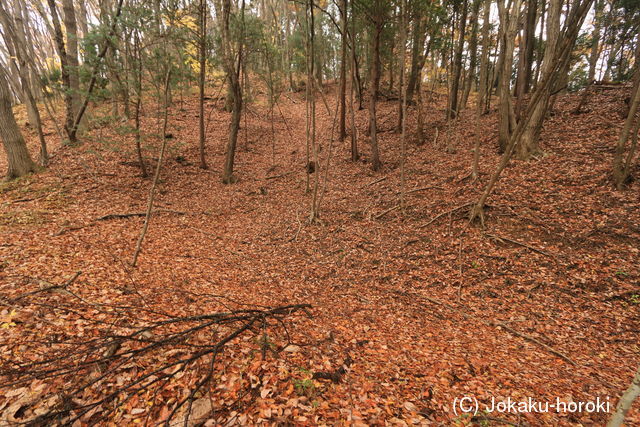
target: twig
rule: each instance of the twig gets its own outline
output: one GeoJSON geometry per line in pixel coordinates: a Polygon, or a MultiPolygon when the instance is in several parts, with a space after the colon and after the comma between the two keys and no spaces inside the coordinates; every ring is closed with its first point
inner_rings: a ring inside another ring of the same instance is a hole
{"type": "Polygon", "coordinates": [[[396,205],[392,207],[375,216],[375,219],[379,219],[386,215],[388,213],[399,208],[400,206],[401,205],[396,205]]]}
{"type": "Polygon", "coordinates": [[[443,216],[448,215],[446,214],[451,214],[459,210],[472,205],[473,203],[474,202],[470,202],[454,208],[448,211],[446,211],[438,215],[425,224],[421,226],[420,227],[420,228],[424,228],[428,226],[443,216]]]}
{"type": "Polygon", "coordinates": [[[527,244],[505,237],[487,233],[486,236],[493,238],[497,240],[507,241],[511,243],[515,244],[519,246],[524,247],[533,251],[541,254],[547,256],[556,260],[555,256],[542,250],[536,248],[527,244]]]}
{"type": "Polygon", "coordinates": [[[38,293],[51,291],[60,289],[66,291],[66,288],[72,284],[82,273],[82,271],[77,271],[71,278],[61,285],[52,285],[33,291],[25,293],[11,300],[12,303],[21,299],[38,293]]]}
{"type": "Polygon", "coordinates": [[[169,86],[171,73],[171,68],[168,68],[165,77],[164,103],[162,137],[162,143],[152,185],[149,193],[148,204],[145,216],[145,220],[134,251],[132,259],[132,267],[136,266],[138,257],[142,249],[142,245],[150,222],[153,210],[153,205],[155,197],[155,193],[158,182],[165,153],[167,144],[167,135],[168,113],[169,104],[168,97],[169,86]]]}
{"type": "Polygon", "coordinates": [[[302,227],[302,221],[299,220],[299,214],[300,213],[296,212],[296,218],[298,222],[299,225],[297,230],[295,234],[289,241],[290,242],[297,241],[297,239],[302,227]]]}
{"type": "MultiPolygon", "coordinates": [[[[95,221],[103,221],[105,220],[116,219],[134,217],[142,217],[146,216],[146,212],[136,212],[132,213],[114,214],[109,214],[96,218],[95,221]]],[[[180,215],[185,215],[186,213],[181,211],[177,211],[168,209],[157,209],[152,211],[154,213],[163,212],[174,213],[180,215]]]]}
{"type": "Polygon", "coordinates": [[[278,175],[272,176],[268,176],[262,179],[266,180],[269,180],[281,178],[292,174],[295,172],[293,171],[292,171],[278,175]]]}
{"type": "Polygon", "coordinates": [[[381,178],[380,178],[361,187],[362,188],[364,188],[375,184],[385,180],[389,177],[385,176],[381,178]]]}
{"type": "Polygon", "coordinates": [[[551,353],[559,357],[575,366],[578,366],[578,364],[567,356],[560,352],[554,349],[548,345],[535,338],[520,332],[510,327],[502,322],[488,322],[494,326],[503,328],[512,334],[539,345],[544,348],[551,353]]]}
{"type": "MultiPolygon", "coordinates": [[[[426,186],[428,187],[424,187],[412,189],[405,192],[405,194],[409,194],[411,193],[418,192],[430,189],[438,189],[443,190],[443,188],[439,186],[426,186]]],[[[398,195],[401,192],[397,192],[398,195]]]]}
{"type": "Polygon", "coordinates": [[[414,295],[419,296],[434,304],[446,307],[463,315],[466,319],[475,321],[479,320],[485,325],[493,327],[500,327],[512,334],[520,337],[526,340],[539,345],[551,353],[557,356],[575,366],[579,366],[577,363],[567,356],[535,338],[520,332],[510,327],[503,322],[480,319],[467,313],[466,311],[457,308],[451,305],[423,295],[416,294],[414,295]]]}

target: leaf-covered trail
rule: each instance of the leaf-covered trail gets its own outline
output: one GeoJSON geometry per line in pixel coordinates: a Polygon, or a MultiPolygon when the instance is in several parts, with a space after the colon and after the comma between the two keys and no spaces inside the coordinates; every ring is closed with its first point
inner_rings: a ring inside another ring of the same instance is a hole
{"type": "MultiPolygon", "coordinates": [[[[529,162],[513,162],[489,202],[487,230],[469,226],[462,205],[474,201],[497,161],[494,114],[482,117],[481,179],[473,183],[469,178],[475,123],[471,110],[448,132],[444,127],[444,100],[432,99],[427,107],[426,144],[414,144],[415,113],[410,110],[407,190],[432,187],[407,194],[407,211],[388,210],[398,204],[400,152],[395,103],[381,103],[379,124],[383,172],[373,173],[368,162],[349,162],[348,141],[336,142],[321,212],[322,224],[309,225],[310,195],[305,193],[305,131],[304,100],[296,93],[282,99],[281,106],[287,125],[276,109],[276,168],[271,167],[271,126],[266,107],[258,103],[243,117],[236,168],[238,184],[224,186],[219,178],[229,117],[212,100],[207,150],[211,171],[197,169],[197,112],[195,100],[174,107],[171,113],[170,155],[163,169],[155,213],[136,270],[128,266],[143,220],[139,217],[95,221],[105,214],[143,212],[151,182],[141,179],[133,161],[133,136],[118,134],[120,123],[94,129],[81,147],[59,147],[47,172],[4,186],[0,196],[0,294],[13,296],[38,287],[38,279],[57,284],[82,271],[72,290],[91,302],[142,304],[182,315],[216,311],[235,303],[251,305],[312,304],[313,319],[296,319],[289,331],[301,345],[280,355],[289,372],[278,377],[276,362],[264,368],[274,377],[272,391],[246,405],[247,423],[263,420],[312,424],[405,422],[446,424],[471,420],[452,414],[455,397],[473,396],[487,405],[494,398],[581,401],[610,397],[612,408],[633,375],[639,360],[640,319],[638,258],[640,245],[639,183],[635,182],[625,192],[614,192],[609,182],[612,148],[622,121],[616,110],[622,107],[623,90],[600,93],[587,114],[569,114],[579,96],[560,97],[542,135],[544,156],[529,162]],[[346,360],[352,361],[339,383],[316,379],[308,390],[289,389],[311,373],[338,369],[346,360]],[[495,326],[499,321],[538,343],[495,326]],[[451,138],[456,153],[445,153],[446,137],[451,138]],[[541,342],[569,358],[573,365],[542,346],[541,342]]],[[[489,415],[531,425],[603,424],[607,414],[549,413],[489,415]]],[[[64,329],[73,334],[72,318],[34,329],[38,320],[25,315],[17,326],[1,331],[3,342],[64,329]]],[[[317,107],[322,159],[328,154],[331,120],[320,100],[317,107]]],[[[357,115],[360,149],[368,159],[365,109],[357,115]]],[[[156,144],[151,137],[144,155],[155,166],[156,144]]],[[[640,422],[637,403],[630,419],[640,422]]],[[[120,422],[132,421],[136,416],[124,413],[120,422]]],[[[146,125],[151,133],[156,126],[150,117],[146,125]]]]}

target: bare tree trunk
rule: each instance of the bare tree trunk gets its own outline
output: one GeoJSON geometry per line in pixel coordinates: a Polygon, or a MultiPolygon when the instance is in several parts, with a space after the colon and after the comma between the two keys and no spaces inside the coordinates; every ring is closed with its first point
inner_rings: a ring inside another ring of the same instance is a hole
{"type": "Polygon", "coordinates": [[[355,99],[354,99],[358,84],[356,70],[355,34],[355,18],[353,12],[353,2],[352,5],[352,12],[351,51],[351,65],[350,69],[351,73],[350,100],[351,142],[351,160],[355,162],[355,161],[359,160],[360,156],[358,148],[357,137],[357,129],[355,121],[355,99]]]}
{"type": "MultiPolygon", "coordinates": [[[[640,106],[640,66],[636,70],[633,88],[629,105],[629,111],[617,143],[613,163],[613,177],[615,186],[618,190],[622,190],[629,176],[630,164],[634,154],[637,143],[637,138],[638,126],[640,123],[640,119],[636,120],[636,114],[640,106]],[[626,162],[624,158],[628,139],[630,134],[632,134],[632,144],[626,162]],[[635,121],[639,123],[634,126],[635,121]]],[[[636,50],[636,61],[640,60],[640,36],[638,36],[638,44],[636,50]]]]}
{"type": "Polygon", "coordinates": [[[520,117],[524,95],[529,92],[535,41],[535,28],[537,13],[537,0],[528,0],[526,3],[527,7],[526,18],[523,37],[524,41],[519,47],[519,55],[518,70],[516,86],[516,117],[520,117]]]}
{"type": "Polygon", "coordinates": [[[168,96],[171,71],[170,65],[168,65],[167,71],[165,76],[164,89],[164,100],[162,134],[161,133],[162,142],[157,164],[152,185],[150,190],[145,218],[145,220],[135,248],[132,260],[132,267],[136,266],[138,257],[142,249],[142,244],[146,235],[151,219],[156,190],[166,150],[167,140],[168,111],[169,107],[169,96],[168,96]]]}
{"type": "Polygon", "coordinates": [[[207,9],[206,0],[200,0],[199,11],[200,24],[199,29],[199,81],[198,79],[199,87],[199,146],[200,168],[204,169],[208,169],[205,156],[205,145],[206,141],[205,128],[204,106],[205,90],[206,69],[207,61],[207,9]]]}
{"type": "Polygon", "coordinates": [[[600,33],[602,22],[602,15],[604,7],[604,0],[596,0],[595,6],[594,27],[592,34],[591,46],[591,50],[589,58],[588,83],[586,88],[583,91],[582,96],[578,105],[574,111],[574,113],[580,113],[587,101],[591,87],[594,83],[597,63],[599,58],[600,48],[600,33]]]}
{"type": "Polygon", "coordinates": [[[484,0],[483,13],[482,42],[482,51],[479,76],[478,101],[478,105],[482,106],[481,114],[485,114],[487,111],[487,105],[486,98],[488,98],[489,62],[489,54],[491,46],[489,33],[490,27],[490,20],[491,0],[484,0]]]}
{"type": "MultiPolygon", "coordinates": [[[[515,149],[519,144],[526,128],[528,128],[533,117],[533,113],[544,99],[546,94],[550,87],[555,81],[564,61],[568,60],[577,36],[591,5],[593,0],[576,0],[572,13],[567,22],[565,29],[557,40],[559,45],[551,59],[551,65],[545,69],[541,80],[536,87],[525,113],[513,133],[496,169],[491,176],[481,196],[471,209],[469,217],[471,223],[478,218],[484,226],[484,207],[488,198],[499,178],[512,156],[515,149]]],[[[552,0],[550,9],[559,10],[562,0],[552,0]]]]}
{"type": "Polygon", "coordinates": [[[37,171],[37,166],[32,160],[23,137],[13,115],[10,91],[6,77],[6,71],[0,64],[0,134],[7,157],[8,163],[8,170],[6,176],[9,179],[20,177],[29,173],[37,171]]]}
{"type": "Polygon", "coordinates": [[[425,52],[425,44],[427,33],[426,28],[426,17],[422,16],[419,11],[415,11],[416,16],[414,17],[413,32],[411,65],[407,88],[407,103],[413,103],[413,96],[417,89],[418,83],[418,77],[421,72],[424,65],[429,48],[427,47],[425,52]]]}
{"type": "Polygon", "coordinates": [[[341,142],[346,136],[346,76],[347,62],[346,58],[347,48],[347,0],[342,0],[340,8],[341,20],[341,61],[340,76],[339,99],[340,105],[338,138],[341,142]]]}
{"type": "Polygon", "coordinates": [[[82,0],[78,2],[79,9],[78,18],[79,25],[83,38],[86,38],[89,32],[88,27],[88,15],[86,2],[82,0]]]}
{"type": "Polygon", "coordinates": [[[70,88],[73,108],[73,117],[75,118],[80,107],[79,67],[78,52],[78,36],[74,5],[72,0],[62,0],[64,19],[64,24],[66,32],[66,49],[70,88]]]}
{"type": "MultiPolygon", "coordinates": [[[[549,103],[549,98],[556,83],[555,81],[550,84],[542,95],[541,102],[537,104],[536,108],[533,112],[528,125],[525,129],[521,140],[516,151],[516,157],[520,159],[526,159],[539,152],[539,136],[549,103]]],[[[562,1],[558,0],[554,0],[548,5],[547,28],[547,40],[541,72],[543,75],[549,73],[558,65],[564,65],[555,63],[559,42],[558,38],[560,34],[560,18],[562,1]]],[[[558,74],[562,72],[561,69],[558,74]]]]}
{"type": "Polygon", "coordinates": [[[20,77],[22,91],[27,109],[30,122],[33,126],[38,136],[40,144],[40,162],[42,166],[46,166],[48,162],[48,155],[46,143],[42,129],[41,118],[35,99],[31,84],[30,71],[26,60],[28,53],[24,29],[22,22],[20,9],[14,10],[15,19],[12,19],[6,11],[0,5],[0,22],[2,22],[4,29],[4,35],[10,54],[12,45],[14,49],[12,56],[18,62],[17,66],[20,77]]]}
{"type": "MultiPolygon", "coordinates": [[[[404,0],[401,0],[400,9],[400,39],[398,47],[400,51],[399,72],[399,94],[400,92],[398,107],[398,121],[396,129],[398,132],[404,132],[405,114],[406,108],[406,77],[405,68],[406,54],[407,28],[408,22],[406,22],[406,14],[404,0]]],[[[402,140],[402,144],[404,144],[404,133],[403,133],[402,140]]],[[[402,204],[404,199],[402,197],[402,204]]]]}
{"type": "Polygon", "coordinates": [[[469,55],[470,55],[468,72],[465,80],[465,84],[461,102],[461,108],[463,111],[466,107],[471,89],[475,80],[476,73],[477,59],[478,31],[478,19],[480,7],[482,0],[474,0],[471,18],[472,25],[471,34],[471,38],[469,44],[469,55]]]}
{"type": "Polygon", "coordinates": [[[141,171],[141,175],[144,179],[148,176],[142,153],[141,143],[140,115],[142,103],[142,72],[143,74],[142,56],[140,44],[139,34],[138,30],[135,30],[134,41],[134,53],[136,57],[136,67],[137,67],[135,75],[136,98],[134,118],[135,124],[135,132],[136,152],[138,161],[141,171]]]}
{"type": "MultiPolygon", "coordinates": [[[[318,150],[316,138],[316,88],[314,74],[316,62],[315,49],[315,13],[313,0],[308,0],[306,7],[307,19],[307,95],[306,99],[307,107],[307,146],[311,151],[314,174],[314,180],[309,221],[314,223],[318,218],[319,214],[317,202],[320,172],[320,166],[318,156],[318,150]]],[[[307,173],[311,173],[311,168],[309,163],[307,163],[307,173]]],[[[318,82],[318,89],[321,90],[320,82],[318,82]]]]}
{"type": "Polygon", "coordinates": [[[631,408],[634,401],[640,394],[640,367],[639,367],[629,387],[621,397],[614,413],[607,424],[607,427],[619,427],[623,425],[625,416],[631,408]]]}
{"type": "MultiPolygon", "coordinates": [[[[234,163],[238,132],[240,124],[242,107],[242,89],[240,79],[240,73],[243,61],[243,56],[244,34],[242,34],[237,51],[237,60],[233,51],[230,30],[231,0],[222,0],[220,17],[221,21],[221,30],[224,58],[225,69],[232,99],[232,116],[222,178],[222,183],[229,184],[235,182],[233,174],[234,163]]],[[[242,23],[244,27],[244,0],[241,7],[242,23]]]]}
{"type": "Polygon", "coordinates": [[[406,29],[408,25],[408,14],[406,9],[407,5],[406,0],[402,0],[400,5],[401,21],[401,41],[400,46],[401,50],[400,75],[401,113],[400,130],[401,128],[401,156],[400,173],[401,177],[400,192],[400,206],[403,212],[405,208],[405,195],[406,179],[405,175],[406,163],[406,122],[407,100],[407,92],[405,86],[405,81],[406,43],[407,33],[406,29]]]}
{"type": "MultiPolygon", "coordinates": [[[[54,30],[54,37],[61,66],[61,77],[64,90],[64,99],[66,111],[64,128],[68,136],[72,129],[74,124],[74,113],[72,92],[71,88],[70,65],[68,62],[69,58],[66,49],[61,25],[58,16],[57,8],[54,0],[48,0],[49,7],[54,30]]],[[[72,144],[75,141],[71,140],[72,144]]]]}
{"type": "Polygon", "coordinates": [[[459,112],[458,99],[459,86],[462,69],[462,58],[463,54],[465,37],[468,6],[468,0],[463,0],[461,13],[459,19],[458,38],[458,42],[455,54],[452,77],[451,90],[449,96],[449,101],[448,116],[451,118],[456,118],[459,112]]]}
{"type": "Polygon", "coordinates": [[[380,76],[380,50],[381,36],[385,23],[385,19],[382,0],[374,0],[374,9],[372,15],[373,22],[372,29],[373,33],[371,39],[371,69],[369,87],[370,91],[369,112],[369,127],[372,155],[372,170],[379,171],[382,165],[380,158],[377,137],[377,101],[380,76]]]}
{"type": "Polygon", "coordinates": [[[515,0],[512,4],[511,10],[507,10],[503,0],[499,0],[498,5],[501,24],[502,51],[503,61],[500,76],[499,134],[499,144],[500,152],[504,152],[507,146],[512,133],[516,125],[515,116],[511,95],[511,74],[513,62],[513,54],[515,42],[515,37],[520,14],[521,0],[515,0]]]}
{"type": "Polygon", "coordinates": [[[483,13],[482,44],[482,50],[479,77],[479,85],[477,102],[476,107],[476,119],[475,140],[473,152],[473,156],[472,171],[471,175],[473,180],[477,179],[479,175],[480,139],[480,118],[485,112],[486,106],[485,97],[487,97],[489,52],[490,48],[489,31],[489,21],[491,4],[491,0],[484,0],[483,13]]]}

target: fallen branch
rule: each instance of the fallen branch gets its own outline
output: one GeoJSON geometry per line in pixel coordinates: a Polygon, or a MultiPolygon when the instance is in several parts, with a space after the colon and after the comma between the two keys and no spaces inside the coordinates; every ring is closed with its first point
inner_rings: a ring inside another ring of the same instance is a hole
{"type": "Polygon", "coordinates": [[[512,334],[543,347],[544,349],[575,366],[579,366],[577,363],[567,356],[557,350],[535,338],[520,332],[514,329],[502,322],[480,319],[471,315],[465,311],[457,308],[451,305],[423,295],[415,294],[415,295],[425,299],[434,304],[442,306],[459,313],[467,319],[475,322],[479,321],[487,326],[494,327],[500,327],[512,334]]]}
{"type": "Polygon", "coordinates": [[[39,293],[51,291],[58,290],[66,291],[66,288],[72,284],[82,273],[82,271],[78,271],[69,279],[65,283],[61,285],[52,285],[41,288],[37,290],[25,293],[11,300],[12,303],[16,303],[15,302],[26,297],[34,295],[39,293]]]}
{"type": "MultiPolygon", "coordinates": [[[[113,219],[117,219],[135,217],[144,217],[147,215],[146,212],[134,212],[132,213],[125,213],[119,214],[115,213],[113,214],[109,214],[96,218],[95,221],[101,221],[113,219]]],[[[165,212],[178,214],[179,215],[185,215],[186,213],[181,211],[177,211],[168,209],[157,209],[152,211],[154,213],[165,212]]]]}
{"type": "Polygon", "coordinates": [[[420,227],[420,228],[424,228],[428,226],[440,218],[448,214],[451,214],[459,210],[472,205],[473,203],[474,202],[470,202],[454,208],[448,211],[446,211],[438,215],[425,224],[421,226],[420,227]]]}
{"type": "Polygon", "coordinates": [[[396,205],[392,207],[375,216],[375,219],[379,219],[386,215],[386,214],[395,210],[399,208],[400,206],[401,205],[396,205]]]}
{"type": "Polygon", "coordinates": [[[621,426],[627,413],[630,409],[634,401],[640,394],[640,367],[639,367],[629,387],[621,397],[616,408],[616,410],[608,422],[607,427],[617,427],[621,426]]]}
{"type": "Polygon", "coordinates": [[[295,172],[293,171],[285,173],[279,175],[269,176],[265,177],[264,180],[269,180],[281,178],[292,174],[295,172]]]}
{"type": "Polygon", "coordinates": [[[534,252],[539,253],[548,257],[552,258],[557,261],[556,257],[553,255],[544,251],[524,243],[505,237],[487,233],[486,236],[502,241],[506,241],[528,249],[534,252]]]}
{"type": "MultiPolygon", "coordinates": [[[[424,187],[412,189],[405,192],[405,194],[409,194],[411,193],[418,192],[431,189],[438,189],[443,190],[443,188],[439,186],[426,186],[428,187],[424,187]]],[[[400,194],[400,192],[395,193],[398,194],[400,194]]]]}
{"type": "Polygon", "coordinates": [[[361,187],[361,188],[365,188],[367,187],[375,184],[385,180],[387,179],[387,176],[383,176],[385,177],[380,178],[361,187]]]}
{"type": "MultiPolygon", "coordinates": [[[[274,333],[279,330],[284,337],[281,350],[292,344],[285,319],[297,312],[309,313],[311,305],[303,303],[262,309],[242,309],[180,317],[167,317],[146,321],[140,319],[139,307],[114,306],[106,313],[118,317],[109,322],[93,320],[97,330],[93,337],[82,340],[80,336],[69,336],[62,340],[53,339],[49,350],[42,359],[13,360],[7,364],[3,354],[0,370],[3,385],[11,388],[28,387],[35,378],[51,385],[43,394],[35,394],[23,410],[24,402],[15,402],[9,410],[12,421],[30,425],[71,425],[81,419],[91,425],[99,424],[132,400],[144,397],[148,402],[146,424],[159,425],[154,420],[169,425],[178,418],[183,425],[194,425],[193,418],[199,419],[198,413],[193,406],[199,393],[206,387],[224,362],[217,357],[228,344],[248,334],[263,336],[267,327],[274,333]],[[185,384],[179,379],[186,374],[197,374],[197,380],[186,388],[187,393],[168,406],[161,397],[162,393],[185,384]],[[90,392],[100,391],[99,397],[86,400],[90,392]],[[131,375],[131,367],[137,363],[142,369],[131,375]],[[127,314],[128,322],[122,322],[122,314],[127,314]],[[148,361],[161,361],[154,365],[148,361]]],[[[64,306],[39,305],[54,310],[65,310],[64,306]]],[[[223,405],[215,408],[221,415],[228,406],[223,405]]],[[[249,381],[242,384],[247,391],[253,389],[249,381]]]]}
{"type": "Polygon", "coordinates": [[[510,327],[502,322],[491,322],[487,322],[494,326],[503,328],[512,334],[520,337],[528,341],[535,343],[544,348],[551,353],[570,363],[575,366],[578,366],[578,364],[567,356],[560,352],[554,349],[548,345],[535,338],[520,332],[510,327]]]}

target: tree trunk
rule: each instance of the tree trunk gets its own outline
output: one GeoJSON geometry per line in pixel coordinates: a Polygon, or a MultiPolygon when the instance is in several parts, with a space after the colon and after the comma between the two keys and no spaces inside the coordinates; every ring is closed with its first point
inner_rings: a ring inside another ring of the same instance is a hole
{"type": "Polygon", "coordinates": [[[376,113],[378,91],[380,76],[380,43],[381,35],[384,23],[384,17],[379,16],[380,4],[381,0],[375,0],[377,10],[374,16],[373,31],[371,39],[371,52],[370,61],[371,59],[369,90],[370,94],[369,109],[369,128],[372,156],[372,169],[377,172],[381,167],[381,163],[379,153],[377,137],[377,124],[376,113]]]}
{"type": "MultiPolygon", "coordinates": [[[[634,127],[634,122],[640,122],[640,120],[636,120],[636,114],[640,106],[640,66],[636,70],[629,108],[629,111],[622,130],[621,130],[614,155],[613,170],[613,177],[615,186],[618,190],[622,190],[629,176],[630,164],[634,154],[637,142],[638,123],[634,127]],[[632,144],[626,161],[624,160],[627,142],[631,133],[632,139],[632,144]]],[[[640,60],[640,36],[638,36],[636,52],[636,61],[640,60]]]]}
{"type": "MultiPolygon", "coordinates": [[[[503,154],[497,167],[493,173],[480,197],[471,210],[469,217],[470,223],[478,219],[484,226],[484,208],[487,200],[502,173],[512,156],[516,148],[521,142],[524,132],[531,124],[533,113],[544,99],[545,95],[550,89],[551,84],[555,81],[564,61],[568,60],[583,22],[589,10],[593,0],[575,0],[576,2],[562,34],[556,33],[559,37],[557,41],[559,47],[555,49],[555,56],[550,59],[552,63],[545,71],[533,94],[521,121],[517,125],[511,137],[507,148],[503,154]]],[[[558,11],[558,18],[562,0],[552,0],[550,10],[558,11]]]]}
{"type": "Polygon", "coordinates": [[[465,84],[461,102],[461,109],[465,109],[467,104],[469,95],[474,82],[476,74],[477,58],[478,32],[478,21],[479,11],[482,0],[474,0],[471,18],[472,26],[471,38],[469,44],[470,59],[468,72],[465,80],[465,84]]]}
{"type": "Polygon", "coordinates": [[[66,32],[66,51],[70,86],[74,119],[80,107],[79,69],[78,50],[78,33],[73,0],[62,0],[64,19],[64,24],[66,32]]]}
{"type": "Polygon", "coordinates": [[[481,114],[484,114],[488,112],[488,104],[485,99],[489,97],[488,91],[489,67],[489,54],[491,47],[491,42],[489,33],[490,27],[490,20],[491,0],[484,0],[482,36],[482,52],[480,66],[479,77],[478,100],[478,105],[482,107],[481,114]]]}
{"type": "MultiPolygon", "coordinates": [[[[516,157],[523,160],[527,159],[539,152],[539,137],[547,110],[551,93],[556,84],[557,79],[553,80],[542,94],[541,100],[533,111],[527,127],[525,129],[521,140],[516,149],[516,157]]],[[[560,34],[560,19],[562,0],[554,0],[548,5],[547,26],[547,41],[541,71],[542,75],[549,74],[557,65],[561,65],[561,69],[556,74],[556,78],[562,71],[562,64],[557,64],[555,60],[559,43],[558,38],[560,34]]]]}
{"type": "Polygon", "coordinates": [[[69,57],[67,54],[61,25],[58,16],[57,8],[54,0],[48,0],[54,32],[54,37],[58,55],[60,60],[61,68],[61,76],[64,93],[64,100],[66,112],[64,128],[68,136],[72,129],[74,124],[74,113],[72,92],[71,88],[70,65],[68,62],[69,57]]]}
{"type": "Polygon", "coordinates": [[[462,12],[460,13],[458,33],[458,42],[455,54],[452,77],[451,90],[449,96],[449,101],[448,116],[451,118],[456,118],[459,112],[458,101],[459,84],[462,71],[462,61],[464,46],[468,5],[468,0],[463,0],[462,8],[462,12]]]}
{"type": "Polygon", "coordinates": [[[352,1],[352,12],[351,21],[352,25],[351,32],[351,75],[350,98],[350,102],[351,106],[350,110],[351,130],[351,160],[356,162],[360,157],[357,140],[357,129],[355,121],[355,93],[358,88],[358,82],[356,70],[356,59],[355,28],[355,18],[353,5],[352,1]]]}
{"type": "Polygon", "coordinates": [[[199,85],[199,146],[200,168],[207,169],[207,165],[205,155],[205,145],[206,141],[205,128],[205,111],[204,107],[205,89],[207,46],[207,7],[206,0],[200,0],[199,9],[200,26],[199,27],[199,77],[198,81],[199,85]]]}
{"type": "Polygon", "coordinates": [[[524,95],[529,92],[532,71],[532,67],[535,39],[535,27],[537,15],[537,0],[528,0],[526,18],[523,37],[525,43],[520,43],[519,50],[519,54],[518,71],[516,85],[516,116],[520,117],[524,95]]]}
{"type": "Polygon", "coordinates": [[[515,39],[520,13],[521,0],[515,0],[512,4],[512,9],[508,10],[503,1],[499,0],[498,5],[502,31],[501,30],[503,64],[500,74],[500,94],[499,117],[499,146],[500,152],[504,152],[509,142],[512,133],[516,125],[510,87],[515,39]]]}
{"type": "Polygon", "coordinates": [[[16,122],[13,114],[10,91],[6,77],[6,71],[0,64],[0,134],[7,157],[8,165],[8,170],[6,176],[9,179],[20,177],[29,173],[37,171],[37,165],[32,161],[24,139],[16,122]]]}
{"type": "Polygon", "coordinates": [[[425,62],[426,56],[428,52],[423,52],[427,34],[425,30],[426,19],[419,15],[414,18],[412,48],[411,67],[407,85],[407,102],[412,103],[414,94],[418,85],[418,77],[425,62]]]}
{"type": "Polygon", "coordinates": [[[479,85],[476,109],[476,117],[475,140],[473,152],[472,172],[471,175],[473,180],[477,179],[479,175],[480,141],[481,136],[480,129],[480,118],[486,111],[486,106],[485,97],[487,97],[489,52],[490,48],[489,31],[489,21],[491,4],[491,0],[484,0],[483,13],[482,42],[482,50],[479,77],[479,85]]]}
{"type": "Polygon", "coordinates": [[[244,0],[242,2],[241,10],[242,20],[242,34],[238,43],[237,58],[232,45],[230,30],[231,0],[222,0],[222,4],[219,8],[219,14],[221,21],[221,32],[224,64],[232,103],[232,116],[230,124],[229,137],[225,157],[224,167],[222,177],[222,183],[229,184],[235,182],[233,174],[235,154],[237,143],[237,139],[241,116],[242,104],[242,89],[240,79],[240,73],[243,59],[244,31],[244,0]]]}
{"type": "Polygon", "coordinates": [[[31,77],[28,65],[26,59],[28,55],[27,44],[22,23],[20,7],[14,9],[14,20],[0,5],[0,22],[2,22],[4,29],[4,35],[10,54],[12,45],[14,47],[11,60],[15,59],[18,62],[17,67],[20,77],[22,91],[30,122],[36,131],[40,144],[40,161],[42,166],[46,166],[48,162],[48,156],[46,143],[42,129],[41,118],[37,106],[31,84],[31,77]]]}
{"type": "Polygon", "coordinates": [[[400,17],[400,38],[398,48],[400,50],[399,73],[399,90],[398,113],[398,121],[396,131],[403,133],[402,140],[403,148],[404,146],[404,129],[406,106],[406,77],[405,73],[407,30],[406,14],[404,0],[401,0],[400,17]]]}
{"type": "Polygon", "coordinates": [[[583,107],[587,102],[590,90],[595,80],[596,68],[599,56],[600,48],[600,33],[602,22],[602,14],[604,6],[604,0],[596,0],[595,6],[594,27],[592,34],[591,46],[591,50],[589,58],[588,83],[586,88],[584,88],[580,101],[573,113],[580,113],[583,107]]]}
{"type": "Polygon", "coordinates": [[[341,61],[339,95],[340,104],[339,119],[339,127],[338,138],[341,142],[346,136],[346,79],[347,61],[346,57],[347,47],[347,0],[342,0],[340,8],[341,20],[341,61]]]}
{"type": "Polygon", "coordinates": [[[639,366],[628,388],[621,397],[614,413],[607,424],[607,427],[619,427],[623,425],[625,416],[631,408],[634,401],[640,394],[640,368],[639,366]]]}

